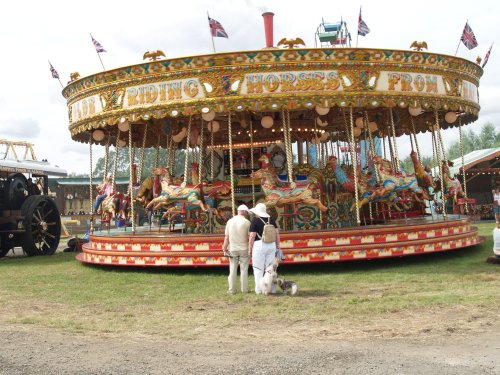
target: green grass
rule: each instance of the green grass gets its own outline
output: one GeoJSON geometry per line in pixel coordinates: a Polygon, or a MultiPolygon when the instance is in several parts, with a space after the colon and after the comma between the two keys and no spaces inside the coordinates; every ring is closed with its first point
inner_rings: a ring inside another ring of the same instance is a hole
{"type": "Polygon", "coordinates": [[[416,313],[441,309],[461,309],[478,308],[491,311],[499,311],[500,267],[484,262],[492,253],[492,223],[478,224],[480,233],[488,238],[481,246],[450,252],[392,259],[329,264],[284,266],[279,269],[281,275],[299,283],[300,295],[295,298],[280,296],[266,298],[252,294],[227,296],[227,269],[130,269],[88,266],[75,261],[73,253],[59,253],[51,257],[7,258],[0,260],[0,322],[31,324],[74,331],[160,333],[171,336],[190,337],[194,329],[220,329],[233,326],[237,323],[250,325],[256,322],[314,322],[318,324],[349,323],[383,317],[395,313],[416,313]]]}

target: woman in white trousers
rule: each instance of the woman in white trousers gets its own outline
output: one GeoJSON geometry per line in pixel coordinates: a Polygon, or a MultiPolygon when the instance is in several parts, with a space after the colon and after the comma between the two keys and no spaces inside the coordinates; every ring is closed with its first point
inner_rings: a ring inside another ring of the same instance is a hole
{"type": "MultiPolygon", "coordinates": [[[[279,235],[279,231],[275,222],[266,211],[266,207],[264,203],[258,203],[254,208],[248,210],[256,215],[251,222],[249,232],[250,232],[249,241],[249,254],[252,258],[252,264],[255,280],[255,294],[261,294],[262,292],[260,287],[266,268],[271,265],[275,257],[276,252],[279,247],[280,240],[279,235]],[[265,243],[260,239],[262,236],[264,225],[269,223],[276,227],[276,242],[270,243],[265,243]]],[[[272,293],[276,292],[274,284],[272,288],[272,293]]]]}

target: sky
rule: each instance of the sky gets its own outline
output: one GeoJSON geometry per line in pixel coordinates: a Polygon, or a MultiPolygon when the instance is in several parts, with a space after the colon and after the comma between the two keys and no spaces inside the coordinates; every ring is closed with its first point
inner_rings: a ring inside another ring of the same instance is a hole
{"type": "MultiPolygon", "coordinates": [[[[87,0],[83,2],[26,0],[22,2],[9,1],[2,5],[0,33],[4,58],[0,59],[1,82],[0,99],[0,139],[25,140],[34,144],[37,156],[65,168],[68,172],[89,173],[89,146],[72,141],[69,133],[67,108],[59,82],[51,77],[48,60],[53,64],[65,85],[71,72],[78,71],[82,77],[102,70],[89,33],[108,51],[100,55],[107,70],[141,62],[144,51],[162,49],[168,58],[212,53],[212,46],[207,21],[207,12],[222,24],[230,39],[215,38],[217,52],[259,49],[265,46],[262,12],[270,11],[274,12],[274,43],[283,37],[303,39],[308,47],[314,47],[314,32],[323,18],[327,22],[346,21],[355,43],[359,8],[362,4],[363,18],[372,31],[365,37],[359,37],[358,47],[408,49],[412,41],[426,41],[430,52],[454,55],[467,19],[479,43],[478,47],[470,51],[461,43],[457,56],[474,61],[478,55],[484,57],[491,44],[495,42],[479,88],[481,110],[478,121],[464,128],[479,131],[483,123],[492,122],[500,131],[500,28],[498,24],[500,2],[481,0],[428,1],[412,2],[382,0],[359,3],[350,1],[242,0],[137,1],[87,0]]],[[[401,160],[409,153],[409,138],[403,137],[397,141],[401,160]]],[[[432,155],[429,136],[421,135],[418,140],[423,154],[432,155]]],[[[444,131],[444,140],[447,146],[458,139],[458,129],[444,131]]],[[[101,147],[93,147],[94,162],[104,153],[101,147]]]]}

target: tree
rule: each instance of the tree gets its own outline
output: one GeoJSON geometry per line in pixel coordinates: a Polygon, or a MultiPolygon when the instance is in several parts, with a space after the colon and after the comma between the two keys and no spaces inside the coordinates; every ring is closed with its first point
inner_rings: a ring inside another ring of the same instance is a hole
{"type": "MultiPolygon", "coordinates": [[[[414,166],[410,156],[407,156],[404,160],[400,161],[400,167],[407,173],[414,173],[414,166]]],[[[431,156],[429,156],[425,155],[421,157],[421,163],[422,165],[432,167],[433,165],[433,160],[431,156]]]]}
{"type": "MultiPolygon", "coordinates": [[[[130,160],[128,148],[119,149],[117,166],[116,177],[128,177],[130,172],[130,160]]],[[[151,175],[156,159],[156,149],[150,148],[144,150],[144,159],[141,180],[151,175]]],[[[174,171],[172,171],[175,176],[179,176],[184,174],[185,150],[176,150],[174,171]]],[[[93,173],[93,178],[102,178],[104,174],[105,157],[102,157],[97,160],[93,173]]],[[[110,151],[108,157],[107,174],[112,175],[114,166],[115,155],[115,151],[110,151]]],[[[159,166],[166,166],[167,160],[167,149],[159,149],[159,166]]],[[[141,150],[136,148],[134,151],[134,162],[139,166],[141,154],[141,150]]],[[[193,153],[189,153],[189,163],[192,163],[193,153]]]]}
{"type": "MultiPolygon", "coordinates": [[[[495,126],[489,122],[483,125],[479,134],[475,133],[471,130],[463,132],[463,144],[464,154],[466,154],[476,150],[491,148],[500,147],[500,132],[496,130],[495,126]]],[[[459,140],[452,143],[447,151],[446,157],[451,160],[461,157],[460,144],[459,140]]]]}
{"type": "MultiPolygon", "coordinates": [[[[465,131],[463,133],[463,143],[464,155],[473,151],[483,149],[500,147],[500,132],[496,130],[495,126],[489,122],[483,125],[479,134],[477,134],[471,130],[465,131]]],[[[450,145],[446,152],[446,158],[452,160],[461,157],[460,144],[459,140],[450,145]]],[[[409,156],[400,162],[401,167],[408,173],[414,173],[413,163],[409,156]]],[[[433,161],[432,156],[423,156],[421,161],[424,166],[426,165],[433,166],[433,161]]]]}

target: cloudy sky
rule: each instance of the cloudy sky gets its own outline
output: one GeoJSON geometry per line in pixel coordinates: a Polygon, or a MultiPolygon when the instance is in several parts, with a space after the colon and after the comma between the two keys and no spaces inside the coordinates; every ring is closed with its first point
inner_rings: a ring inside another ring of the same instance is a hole
{"type": "MultiPolygon", "coordinates": [[[[49,59],[60,74],[63,83],[69,81],[69,74],[77,70],[82,77],[102,70],[88,33],[101,43],[108,52],[101,55],[107,69],[141,62],[144,51],[162,49],[168,57],[174,57],[210,53],[212,48],[207,23],[206,12],[222,23],[230,39],[219,38],[215,40],[217,52],[263,48],[265,43],[261,12],[274,11],[275,42],[283,37],[302,37],[308,46],[314,46],[314,33],[322,18],[333,23],[343,18],[347,23],[352,35],[356,34],[359,3],[347,1],[247,0],[131,1],[127,0],[47,1],[28,0],[21,2],[10,1],[2,5],[2,19],[0,23],[3,57],[0,61],[2,75],[0,95],[0,138],[34,142],[37,155],[65,168],[70,172],[88,172],[88,146],[72,142],[68,128],[67,109],[58,80],[51,78],[48,63],[49,59]]],[[[487,121],[500,128],[500,30],[498,26],[499,2],[490,0],[465,1],[461,0],[405,2],[388,0],[363,1],[363,18],[372,31],[365,37],[360,37],[358,47],[408,49],[413,40],[426,41],[430,51],[454,55],[467,18],[479,43],[478,47],[470,51],[461,44],[457,55],[472,60],[479,55],[483,57],[492,43],[496,41],[480,84],[480,103],[482,107],[479,120],[466,128],[478,130],[487,121]]],[[[444,139],[448,144],[458,138],[457,130],[447,130],[444,139]]],[[[408,154],[408,139],[399,139],[400,154],[408,154]]],[[[428,139],[422,136],[423,153],[431,155],[428,139]]],[[[100,149],[96,156],[103,155],[100,149]]]]}

